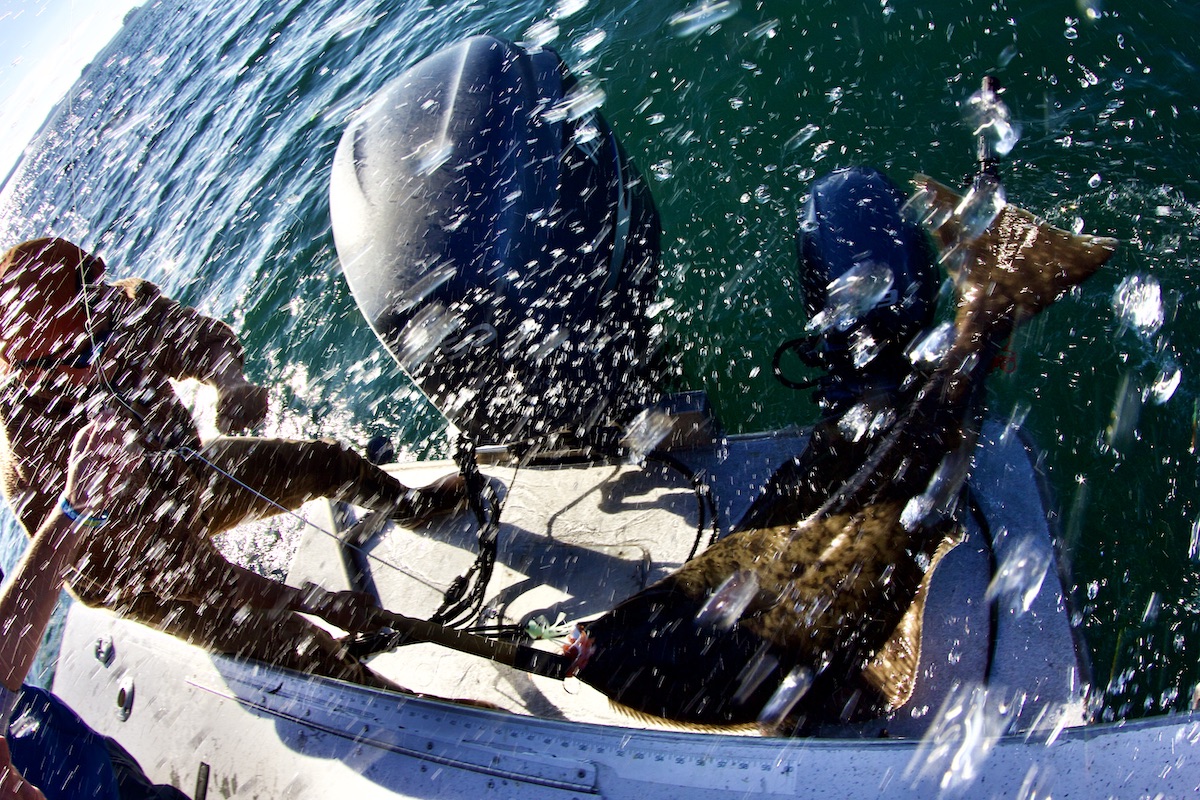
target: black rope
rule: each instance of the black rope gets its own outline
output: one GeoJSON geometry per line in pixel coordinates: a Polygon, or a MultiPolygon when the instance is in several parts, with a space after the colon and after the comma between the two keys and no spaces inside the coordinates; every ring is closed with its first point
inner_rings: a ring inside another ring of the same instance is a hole
{"type": "Polygon", "coordinates": [[[698,552],[707,527],[711,526],[711,532],[709,536],[709,546],[716,542],[720,534],[719,517],[716,503],[710,488],[704,478],[703,472],[694,470],[678,459],[665,453],[653,452],[645,457],[647,461],[654,461],[677,471],[690,482],[697,500],[698,514],[697,533],[690,552],[686,560],[690,561],[698,552]]]}
{"type": "Polygon", "coordinates": [[[502,506],[494,487],[479,471],[473,443],[464,435],[460,436],[457,450],[454,457],[463,478],[469,505],[477,520],[479,553],[472,567],[453,581],[445,593],[442,605],[429,621],[452,627],[460,626],[477,616],[481,611],[487,587],[493,573],[498,549],[498,537],[502,506]]]}
{"type": "Polygon", "coordinates": [[[814,337],[810,336],[804,336],[785,341],[775,351],[772,361],[772,369],[775,379],[788,388],[799,390],[807,390],[815,387],[820,383],[819,379],[814,379],[802,381],[795,381],[784,375],[781,363],[783,355],[788,352],[795,352],[808,366],[813,366],[810,362],[814,337]]]}

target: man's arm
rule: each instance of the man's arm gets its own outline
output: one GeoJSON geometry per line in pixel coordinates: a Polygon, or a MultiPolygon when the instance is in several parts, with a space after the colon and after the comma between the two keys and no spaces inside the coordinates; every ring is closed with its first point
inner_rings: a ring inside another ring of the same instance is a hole
{"type": "Polygon", "coordinates": [[[244,373],[244,350],[235,332],[224,322],[205,315],[166,296],[154,284],[138,279],[127,279],[113,284],[141,307],[134,314],[138,329],[134,336],[142,341],[142,348],[155,354],[155,365],[166,374],[177,379],[193,378],[216,388],[218,395],[216,426],[221,433],[228,433],[249,429],[261,423],[268,410],[268,393],[266,389],[248,381],[244,373]]]}
{"type": "Polygon", "coordinates": [[[12,764],[7,744],[1,737],[6,734],[12,703],[30,669],[56,604],[66,571],[74,562],[80,543],[90,530],[103,522],[103,504],[138,474],[131,457],[129,437],[123,429],[107,419],[91,423],[80,432],[74,442],[66,491],[59,506],[38,530],[8,583],[0,591],[0,694],[0,758],[0,797],[43,798],[43,794],[25,780],[12,764]]]}

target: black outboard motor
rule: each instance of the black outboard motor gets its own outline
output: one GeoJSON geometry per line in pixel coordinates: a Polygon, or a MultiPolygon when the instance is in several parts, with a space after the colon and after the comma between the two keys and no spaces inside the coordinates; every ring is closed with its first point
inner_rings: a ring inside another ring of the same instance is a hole
{"type": "Polygon", "coordinates": [[[829,287],[851,278],[857,280],[869,306],[847,314],[844,322],[828,318],[821,323],[819,333],[783,345],[796,351],[808,365],[828,373],[816,382],[820,386],[815,400],[829,411],[869,392],[892,392],[912,369],[904,352],[914,336],[929,325],[935,310],[938,283],[928,240],[919,226],[901,213],[906,197],[884,175],[870,168],[856,167],[832,172],[813,183],[807,204],[801,213],[797,244],[805,305],[810,321],[823,314],[837,317],[839,300],[830,297],[829,287]],[[870,283],[879,281],[887,276],[877,295],[871,295],[870,283]]]}
{"type": "Polygon", "coordinates": [[[343,270],[361,311],[393,356],[446,417],[477,442],[546,444],[555,434],[584,440],[599,427],[623,421],[647,400],[654,382],[647,308],[656,290],[660,222],[648,189],[588,97],[589,87],[573,80],[558,55],[546,49],[529,52],[492,37],[475,37],[430,56],[390,83],[345,132],[335,156],[330,194],[334,236],[343,270]]]}

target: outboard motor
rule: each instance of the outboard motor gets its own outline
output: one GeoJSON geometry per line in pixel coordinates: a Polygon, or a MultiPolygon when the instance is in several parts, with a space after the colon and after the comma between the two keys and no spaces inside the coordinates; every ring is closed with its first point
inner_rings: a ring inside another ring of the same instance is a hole
{"type": "Polygon", "coordinates": [[[811,327],[816,320],[817,333],[785,344],[779,350],[794,349],[807,365],[827,372],[815,381],[794,386],[819,385],[815,400],[828,411],[871,391],[892,392],[912,369],[904,352],[914,336],[929,325],[935,310],[938,285],[931,248],[922,229],[901,213],[906,197],[884,175],[870,168],[857,167],[836,171],[815,181],[800,217],[797,245],[804,300],[811,327]]]}
{"type": "Polygon", "coordinates": [[[334,160],[330,197],[334,237],[343,270],[361,311],[394,358],[450,421],[479,443],[527,443],[543,447],[556,435],[583,440],[600,427],[625,421],[649,398],[654,382],[647,310],[657,286],[660,222],[648,189],[601,116],[552,50],[528,51],[492,37],[474,37],[427,57],[387,86],[344,133],[334,160]]]}

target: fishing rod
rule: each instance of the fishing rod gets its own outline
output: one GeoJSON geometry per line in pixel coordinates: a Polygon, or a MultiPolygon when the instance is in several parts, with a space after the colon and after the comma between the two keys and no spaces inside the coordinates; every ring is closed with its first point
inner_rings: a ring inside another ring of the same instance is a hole
{"type": "MultiPolygon", "coordinates": [[[[380,626],[389,628],[395,633],[389,638],[396,639],[395,646],[418,641],[436,644],[460,652],[481,657],[527,672],[559,680],[567,677],[575,659],[569,655],[542,650],[518,643],[485,637],[431,621],[410,617],[384,609],[371,609],[371,615],[380,626]]],[[[300,589],[307,602],[322,601],[332,594],[313,583],[307,583],[300,589]]]]}

